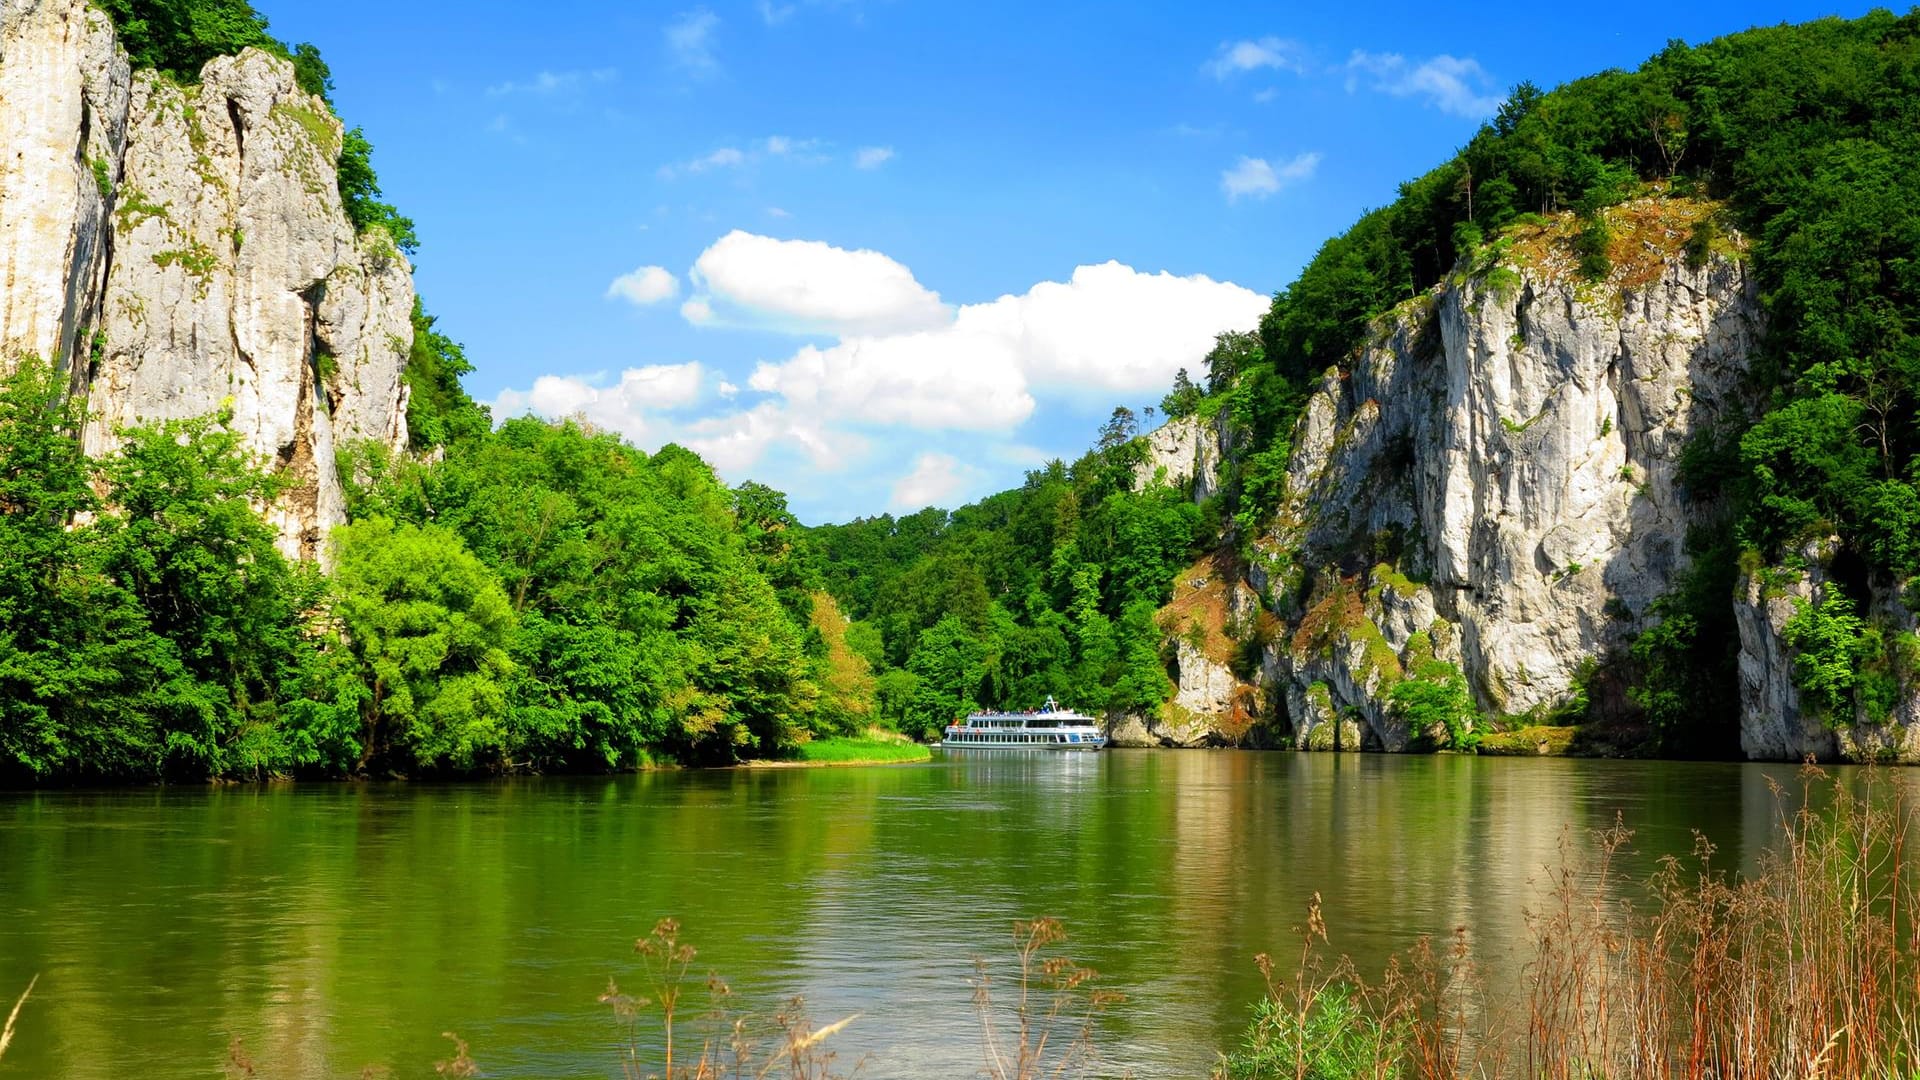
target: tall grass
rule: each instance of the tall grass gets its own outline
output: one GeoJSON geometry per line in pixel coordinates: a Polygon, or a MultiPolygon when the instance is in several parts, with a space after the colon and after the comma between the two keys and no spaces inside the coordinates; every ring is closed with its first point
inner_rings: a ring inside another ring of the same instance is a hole
{"type": "Polygon", "coordinates": [[[1916,919],[1916,868],[1907,864],[1912,808],[1904,794],[1870,772],[1860,792],[1809,767],[1796,799],[1777,787],[1774,843],[1748,874],[1727,873],[1714,864],[1714,846],[1698,836],[1690,859],[1665,858],[1644,888],[1623,888],[1616,869],[1634,834],[1619,820],[1583,845],[1565,844],[1538,909],[1527,912],[1531,952],[1514,1010],[1495,1002],[1475,971],[1464,933],[1445,951],[1424,940],[1370,983],[1344,961],[1328,970],[1319,958],[1327,939],[1316,896],[1294,977],[1276,980],[1267,957],[1258,958],[1269,988],[1241,1045],[1223,1055],[1215,1076],[1234,1080],[1381,1080],[1511,1076],[1539,1080],[1911,1080],[1920,1076],[1920,919],[1916,919]]]}

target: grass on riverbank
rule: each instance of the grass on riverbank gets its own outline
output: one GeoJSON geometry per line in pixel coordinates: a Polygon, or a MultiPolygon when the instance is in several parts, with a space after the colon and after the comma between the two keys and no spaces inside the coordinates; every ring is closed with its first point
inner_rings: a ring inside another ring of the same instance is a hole
{"type": "Polygon", "coordinates": [[[836,737],[815,740],[799,745],[797,758],[801,763],[819,765],[858,765],[921,762],[931,759],[931,751],[926,745],[902,739],[887,739],[867,737],[836,737]]]}
{"type": "Polygon", "coordinates": [[[1257,958],[1268,989],[1240,1046],[1223,1056],[1216,1080],[1455,1080],[1462,1077],[1520,1077],[1536,1080],[1913,1080],[1920,1060],[1920,895],[1907,849],[1913,806],[1886,779],[1869,774],[1862,794],[1810,767],[1791,813],[1784,792],[1769,851],[1751,874],[1730,874],[1713,866],[1714,847],[1701,837],[1690,860],[1667,858],[1644,888],[1622,890],[1614,884],[1614,866],[1633,834],[1621,823],[1595,833],[1589,848],[1563,847],[1560,865],[1548,868],[1546,901],[1526,914],[1533,939],[1517,1008],[1506,990],[1495,1000],[1477,975],[1465,927],[1443,949],[1424,939],[1371,982],[1344,959],[1329,965],[1321,956],[1329,938],[1317,895],[1311,905],[1295,971],[1278,977],[1268,956],[1257,958]]]}

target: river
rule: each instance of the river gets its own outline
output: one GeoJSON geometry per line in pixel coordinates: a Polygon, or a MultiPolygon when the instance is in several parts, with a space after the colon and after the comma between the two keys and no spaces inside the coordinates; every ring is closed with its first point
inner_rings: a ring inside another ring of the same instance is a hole
{"type": "Polygon", "coordinates": [[[1620,813],[1637,832],[1626,875],[1644,874],[1658,854],[1690,850],[1696,827],[1720,845],[1723,864],[1749,859],[1771,833],[1774,781],[1793,784],[1792,768],[1729,764],[1232,752],[1113,751],[1100,754],[950,754],[925,765],[832,769],[761,769],[459,784],[313,784],[0,794],[0,1010],[39,974],[0,1078],[217,1077],[230,1037],[240,1036],[265,1077],[349,1077],[371,1062],[399,1077],[429,1076],[457,1031],[489,1077],[617,1077],[621,1032],[597,999],[610,976],[638,982],[632,942],[667,915],[700,950],[695,973],[720,972],[743,1003],[765,1011],[798,994],[821,1023],[860,1014],[831,1044],[867,1078],[976,1075],[981,1051],[968,983],[975,957],[1006,959],[1012,920],[1047,914],[1067,923],[1069,951],[1127,997],[1099,1026],[1102,1060],[1142,1078],[1204,1076],[1261,989],[1254,954],[1291,955],[1309,896],[1323,894],[1334,946],[1371,971],[1420,935],[1467,927],[1490,983],[1511,983],[1542,868],[1620,813]]]}

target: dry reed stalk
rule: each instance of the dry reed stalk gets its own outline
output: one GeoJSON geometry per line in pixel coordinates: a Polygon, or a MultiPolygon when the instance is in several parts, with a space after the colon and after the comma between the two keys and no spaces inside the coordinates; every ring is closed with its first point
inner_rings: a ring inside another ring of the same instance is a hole
{"type": "Polygon", "coordinates": [[[797,1080],[835,1080],[842,1075],[834,1071],[835,1055],[823,1045],[857,1019],[857,1014],[815,1029],[800,998],[792,998],[769,1018],[757,1018],[734,1010],[732,990],[716,975],[707,976],[708,1007],[692,1021],[698,1037],[685,1033],[684,993],[696,950],[679,938],[680,924],[668,918],[657,923],[648,937],[636,940],[634,952],[642,957],[651,998],[624,994],[612,978],[598,1001],[609,1006],[627,1033],[619,1062],[626,1080],[762,1080],[776,1076],[797,1080]],[[658,1073],[647,1063],[652,1059],[641,1031],[642,1017],[658,1005],[663,1059],[658,1073]]]}
{"type": "Polygon", "coordinates": [[[30,979],[28,985],[14,1005],[7,1018],[4,1027],[0,1027],[0,1057],[4,1056],[15,1035],[16,1023],[21,1011],[37,982],[37,974],[30,979]]]}
{"type": "Polygon", "coordinates": [[[996,1024],[996,1014],[1002,1011],[994,1002],[992,973],[984,960],[976,960],[973,1002],[981,1020],[982,1048],[991,1080],[1030,1080],[1074,1075],[1094,1058],[1093,1033],[1098,1016],[1110,1006],[1124,1000],[1123,995],[1090,987],[1098,973],[1061,955],[1049,955],[1044,951],[1066,939],[1064,926],[1057,918],[1015,922],[1014,937],[1018,968],[1017,999],[1010,1012],[1015,1032],[1010,1046],[996,1024]]]}

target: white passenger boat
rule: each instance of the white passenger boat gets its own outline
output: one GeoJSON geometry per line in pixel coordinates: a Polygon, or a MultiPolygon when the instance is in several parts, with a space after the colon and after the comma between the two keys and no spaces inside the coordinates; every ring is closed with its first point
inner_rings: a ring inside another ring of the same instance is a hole
{"type": "Polygon", "coordinates": [[[975,713],[946,727],[940,744],[943,748],[961,749],[1099,750],[1108,742],[1096,720],[1069,709],[1061,709],[1050,695],[1042,710],[1025,712],[987,712],[975,713]]]}

